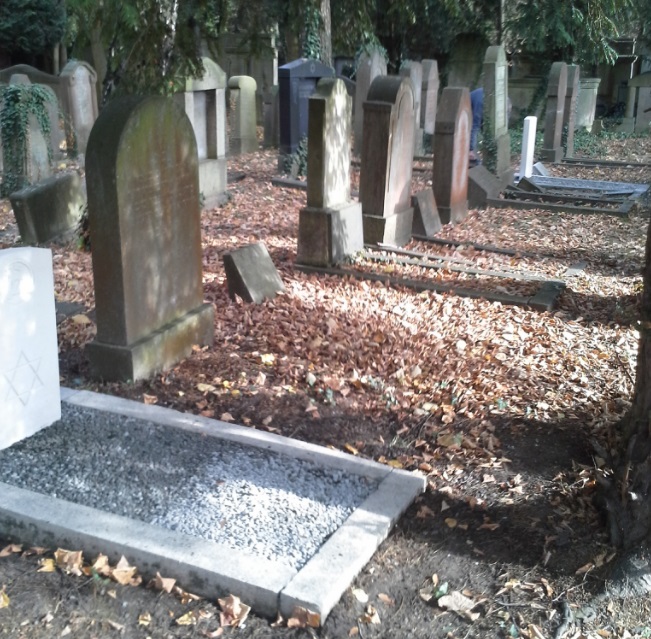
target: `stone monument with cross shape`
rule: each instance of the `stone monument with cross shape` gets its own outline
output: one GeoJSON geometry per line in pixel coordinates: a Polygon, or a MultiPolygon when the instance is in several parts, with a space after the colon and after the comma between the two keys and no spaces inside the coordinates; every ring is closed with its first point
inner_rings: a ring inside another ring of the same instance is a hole
{"type": "Polygon", "coordinates": [[[297,256],[297,261],[302,264],[317,266],[333,265],[363,248],[362,208],[360,203],[350,201],[350,128],[352,101],[342,80],[333,78],[320,79],[314,94],[309,99],[307,194],[307,207],[300,210],[297,256]]]}

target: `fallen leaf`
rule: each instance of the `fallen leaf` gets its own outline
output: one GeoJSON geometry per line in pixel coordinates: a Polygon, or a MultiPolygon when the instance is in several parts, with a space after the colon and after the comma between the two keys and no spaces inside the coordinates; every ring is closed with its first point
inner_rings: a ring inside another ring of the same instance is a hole
{"type": "Polygon", "coordinates": [[[136,574],[137,568],[129,564],[126,558],[122,556],[115,567],[111,572],[111,576],[114,580],[122,585],[126,585],[137,586],[142,582],[142,578],[136,574]]]}
{"type": "Polygon", "coordinates": [[[468,597],[457,591],[453,591],[448,595],[444,595],[439,598],[437,602],[438,606],[447,610],[455,612],[461,616],[473,621],[480,617],[479,613],[471,613],[472,609],[478,604],[468,597]]]}
{"type": "Polygon", "coordinates": [[[71,317],[72,321],[76,324],[81,325],[87,325],[92,323],[91,321],[86,315],[82,314],[78,314],[71,317]]]}
{"type": "Polygon", "coordinates": [[[0,609],[8,607],[10,604],[10,599],[6,593],[6,586],[3,585],[2,589],[0,589],[0,609]]]}
{"type": "Polygon", "coordinates": [[[361,603],[368,603],[369,599],[369,597],[367,593],[363,590],[358,588],[353,588],[352,593],[356,600],[360,602],[361,603]]]}
{"type": "Polygon", "coordinates": [[[77,576],[82,576],[83,556],[82,551],[71,551],[58,548],[53,555],[57,566],[65,572],[77,576]]]}
{"type": "Polygon", "coordinates": [[[2,549],[0,552],[0,557],[5,557],[10,555],[14,553],[20,553],[22,550],[22,545],[14,544],[10,544],[2,549]]]}
{"type": "Polygon", "coordinates": [[[318,628],[321,622],[320,614],[312,611],[303,607],[295,606],[290,617],[287,621],[287,627],[290,628],[306,628],[304,627],[318,628]]]}
{"type": "Polygon", "coordinates": [[[148,626],[151,622],[151,614],[148,612],[143,612],[145,613],[140,614],[138,618],[138,624],[142,626],[148,626]]]}
{"type": "Polygon", "coordinates": [[[222,626],[226,626],[237,627],[245,621],[251,609],[249,606],[241,602],[240,598],[231,594],[223,599],[217,599],[221,609],[220,617],[222,626]]]}
{"type": "Polygon", "coordinates": [[[388,595],[384,593],[379,593],[377,597],[380,600],[387,606],[391,606],[395,605],[395,600],[388,595]]]}
{"type": "Polygon", "coordinates": [[[228,422],[234,422],[235,418],[228,412],[225,412],[221,414],[220,419],[221,421],[228,422]]]}
{"type": "Polygon", "coordinates": [[[40,561],[40,567],[37,572],[43,572],[47,573],[56,571],[56,564],[54,558],[45,558],[40,561]]]}
{"type": "Polygon", "coordinates": [[[186,613],[174,621],[178,625],[185,626],[192,625],[196,624],[196,617],[193,611],[189,611],[191,612],[186,613]]]}
{"type": "Polygon", "coordinates": [[[176,580],[172,578],[163,578],[158,571],[155,576],[149,583],[149,587],[153,588],[160,591],[164,591],[168,593],[172,592],[176,583],[176,580]]]}

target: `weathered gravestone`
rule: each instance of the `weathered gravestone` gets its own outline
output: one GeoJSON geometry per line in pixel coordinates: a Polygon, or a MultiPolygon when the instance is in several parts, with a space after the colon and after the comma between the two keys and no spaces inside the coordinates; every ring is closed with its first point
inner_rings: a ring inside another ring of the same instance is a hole
{"type": "Polygon", "coordinates": [[[402,63],[400,70],[400,75],[411,79],[414,92],[414,155],[422,155],[423,151],[423,131],[420,124],[421,116],[421,97],[422,91],[423,71],[421,63],[415,61],[407,60],[402,63]]]}
{"type": "Polygon", "coordinates": [[[439,87],[439,74],[437,61],[427,59],[422,61],[422,69],[423,75],[421,100],[420,125],[424,132],[429,135],[433,135],[435,127],[439,87]]]}
{"type": "Polygon", "coordinates": [[[263,148],[279,147],[279,88],[277,85],[272,87],[264,95],[263,110],[264,126],[263,148]]]}
{"type": "Polygon", "coordinates": [[[231,117],[230,152],[233,156],[258,150],[256,116],[256,81],[250,76],[234,76],[229,79],[228,85],[230,93],[231,117]]]}
{"type": "Polygon", "coordinates": [[[224,267],[227,279],[229,296],[234,300],[237,295],[246,302],[260,304],[266,299],[272,299],[276,294],[285,290],[282,281],[264,244],[260,242],[224,254],[223,259],[224,267]]]}
{"type": "Polygon", "coordinates": [[[580,79],[580,65],[567,65],[567,87],[563,119],[563,127],[566,132],[565,157],[574,157],[574,134],[576,123],[576,113],[580,79]]]}
{"type": "Polygon", "coordinates": [[[506,55],[503,46],[489,46],[486,52],[483,68],[484,78],[483,131],[484,141],[484,163],[495,174],[503,186],[513,181],[513,175],[510,158],[510,138],[508,130],[508,84],[506,55]]]}
{"type": "Polygon", "coordinates": [[[0,250],[0,358],[0,397],[2,401],[2,415],[0,419],[0,449],[5,448],[49,425],[60,418],[61,414],[57,341],[52,264],[52,255],[50,249],[22,248],[0,250]]]}
{"type": "Polygon", "coordinates": [[[393,76],[381,76],[374,80],[368,92],[368,98],[364,105],[364,129],[360,176],[360,199],[363,211],[364,241],[370,244],[384,243],[399,246],[406,244],[410,240],[413,217],[413,209],[410,202],[414,130],[414,110],[413,87],[410,79],[393,76]]]}
{"type": "Polygon", "coordinates": [[[334,76],[334,70],[317,60],[299,59],[280,67],[278,71],[280,108],[280,150],[281,162],[283,157],[291,155],[297,151],[302,139],[306,137],[308,132],[308,124],[309,98],[314,92],[319,79],[334,76]]]}
{"type": "Polygon", "coordinates": [[[376,47],[369,51],[361,54],[356,72],[356,84],[354,108],[354,143],[353,150],[356,155],[360,155],[362,150],[363,130],[364,109],[363,104],[367,99],[369,88],[376,77],[387,75],[387,65],[383,54],[376,47]]]}
{"type": "Polygon", "coordinates": [[[98,116],[97,87],[97,73],[87,62],[72,60],[65,65],[60,74],[63,95],[65,102],[65,110],[70,120],[69,125],[72,129],[76,151],[80,153],[85,153],[91,129],[98,116]]]}
{"type": "Polygon", "coordinates": [[[412,234],[422,236],[432,237],[442,229],[442,226],[439,215],[433,192],[431,188],[427,188],[416,193],[412,196],[411,200],[414,211],[412,226],[412,234]]]}
{"type": "Polygon", "coordinates": [[[467,88],[447,87],[443,90],[438,107],[434,138],[434,156],[433,189],[439,212],[442,224],[460,222],[467,216],[468,204],[468,171],[471,116],[470,96],[467,88]]]}
{"type": "Polygon", "coordinates": [[[342,80],[333,78],[324,78],[319,81],[315,94],[309,100],[308,164],[307,173],[307,207],[300,210],[297,255],[297,262],[317,266],[328,266],[339,262],[363,248],[362,208],[359,202],[350,202],[350,129],[352,101],[342,80]]]}
{"type": "Polygon", "coordinates": [[[93,375],[102,379],[137,380],[169,367],[190,353],[194,344],[211,344],[214,336],[212,305],[203,302],[197,143],[189,119],[175,101],[159,97],[125,97],[111,102],[103,109],[91,133],[86,158],[86,172],[98,336],[87,348],[93,375]]]}
{"type": "Polygon", "coordinates": [[[540,158],[545,161],[560,162],[563,156],[562,139],[565,100],[567,88],[567,65],[563,62],[554,62],[550,72],[547,93],[547,102],[543,143],[543,147],[540,152],[540,158]]]}
{"type": "Polygon", "coordinates": [[[192,125],[196,139],[199,162],[199,184],[205,207],[210,208],[224,202],[226,198],[227,182],[226,148],[227,144],[226,107],[225,99],[226,85],[226,73],[211,59],[203,56],[202,61],[204,72],[200,78],[186,77],[184,91],[174,96],[175,101],[182,106],[192,125]]]}

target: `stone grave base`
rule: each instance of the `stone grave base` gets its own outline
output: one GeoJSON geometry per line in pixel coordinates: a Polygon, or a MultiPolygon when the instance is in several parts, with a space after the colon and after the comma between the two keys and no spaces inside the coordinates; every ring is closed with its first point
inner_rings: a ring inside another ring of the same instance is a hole
{"type": "Polygon", "coordinates": [[[402,246],[408,243],[411,238],[414,209],[410,208],[393,215],[386,217],[367,215],[363,215],[363,227],[364,243],[369,244],[387,244],[397,246],[402,246]]]}
{"type": "Polygon", "coordinates": [[[226,202],[227,198],[226,192],[227,188],[227,175],[226,158],[220,159],[204,159],[199,161],[199,177],[200,191],[203,197],[203,208],[206,209],[222,205],[226,202]]]}
{"type": "Polygon", "coordinates": [[[563,158],[563,147],[558,147],[550,149],[540,149],[539,156],[542,161],[556,163],[561,162],[563,158]]]}
{"type": "Polygon", "coordinates": [[[214,334],[214,307],[210,304],[206,303],[129,346],[118,345],[93,341],[87,345],[86,352],[91,364],[91,373],[93,377],[108,381],[133,381],[146,378],[159,371],[167,369],[189,355],[194,344],[207,345],[213,344],[214,334]]]}
{"type": "Polygon", "coordinates": [[[297,262],[301,264],[320,266],[326,266],[339,263],[346,257],[352,255],[363,248],[365,234],[362,221],[362,211],[361,204],[357,202],[350,202],[335,208],[323,209],[311,207],[306,207],[300,210],[297,253],[297,262]]]}
{"type": "Polygon", "coordinates": [[[460,223],[467,217],[468,211],[468,204],[467,200],[460,203],[457,203],[451,207],[438,206],[439,216],[442,224],[449,224],[447,223],[456,224],[460,223]]]}

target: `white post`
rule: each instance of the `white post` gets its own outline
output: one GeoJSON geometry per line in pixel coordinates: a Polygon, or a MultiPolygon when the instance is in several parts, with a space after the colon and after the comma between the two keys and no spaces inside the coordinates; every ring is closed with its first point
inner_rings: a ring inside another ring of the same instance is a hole
{"type": "Polygon", "coordinates": [[[524,125],[522,141],[522,148],[519,178],[527,177],[531,177],[533,170],[533,161],[537,123],[537,118],[534,116],[527,116],[524,120],[524,125]]]}

